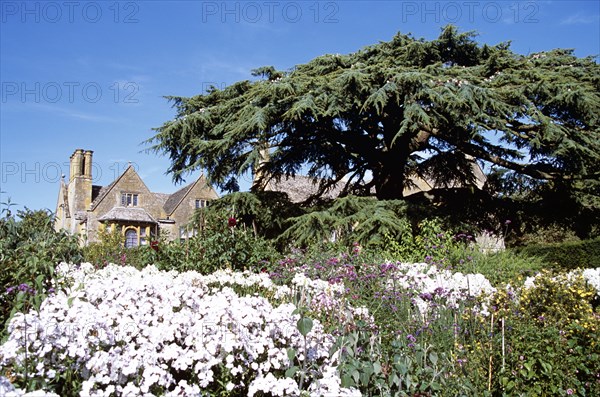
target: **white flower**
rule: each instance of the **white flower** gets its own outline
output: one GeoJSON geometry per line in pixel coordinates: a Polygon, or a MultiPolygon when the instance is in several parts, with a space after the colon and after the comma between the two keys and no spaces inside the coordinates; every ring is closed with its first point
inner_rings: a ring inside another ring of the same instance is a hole
{"type": "MultiPolygon", "coordinates": [[[[227,385],[228,390],[245,389],[244,379],[255,379],[247,387],[257,391],[269,390],[274,395],[299,395],[298,387],[294,379],[283,378],[281,371],[290,365],[287,348],[295,349],[299,361],[306,357],[316,365],[330,365],[329,353],[335,338],[325,333],[322,325],[315,319],[313,329],[307,336],[307,348],[296,326],[299,316],[294,305],[280,301],[291,301],[290,295],[301,288],[308,303],[326,302],[321,307],[345,307],[338,297],[343,287],[300,276],[294,289],[274,286],[266,274],[219,271],[207,276],[192,272],[183,273],[158,271],[153,265],[140,271],[134,268],[111,265],[97,271],[85,263],[80,266],[60,264],[57,271],[62,277],[73,280],[73,286],[65,292],[58,292],[44,301],[39,312],[15,315],[10,323],[8,341],[0,347],[0,363],[4,366],[21,365],[25,359],[25,342],[29,361],[33,359],[39,376],[49,380],[61,373],[61,367],[66,359],[79,366],[82,383],[81,395],[133,395],[148,394],[154,388],[171,391],[167,395],[200,395],[202,390],[214,387],[216,368],[224,365],[234,377],[240,375],[241,380],[227,385]],[[240,297],[234,290],[235,286],[252,287],[277,295],[278,306],[258,294],[240,297]],[[177,371],[194,373],[199,381],[193,384],[176,380],[177,371]]],[[[340,378],[332,375],[328,382],[337,384],[339,390],[340,378]]],[[[365,315],[369,312],[360,309],[357,315],[365,315]]]]}

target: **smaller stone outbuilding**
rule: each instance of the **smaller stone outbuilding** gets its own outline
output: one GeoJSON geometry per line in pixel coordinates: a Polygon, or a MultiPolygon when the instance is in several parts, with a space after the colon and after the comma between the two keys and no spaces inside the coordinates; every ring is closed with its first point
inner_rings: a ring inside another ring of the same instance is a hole
{"type": "Polygon", "coordinates": [[[131,247],[148,244],[162,234],[170,240],[184,239],[193,234],[188,225],[195,210],[207,206],[213,200],[218,199],[218,194],[207,182],[203,174],[194,182],[171,194],[151,192],[131,164],[115,181],[106,186],[92,185],[92,160],[93,152],[89,150],[77,149],[70,158],[70,174],[68,183],[63,179],[60,185],[55,218],[55,229],[62,229],[81,236],[82,244],[98,241],[100,230],[119,230],[125,238],[126,246],[131,247]]]}

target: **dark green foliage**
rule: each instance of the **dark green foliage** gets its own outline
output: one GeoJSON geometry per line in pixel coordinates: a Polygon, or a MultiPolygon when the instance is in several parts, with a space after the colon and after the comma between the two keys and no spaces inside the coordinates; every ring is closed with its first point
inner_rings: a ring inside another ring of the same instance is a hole
{"type": "Polygon", "coordinates": [[[255,71],[256,80],[238,82],[222,90],[214,89],[191,98],[171,97],[177,111],[176,117],[157,128],[157,134],[148,141],[151,150],[167,154],[172,161],[169,170],[177,180],[186,172],[199,168],[205,169],[211,182],[224,189],[236,190],[241,176],[259,167],[261,184],[269,178],[296,174],[305,169],[310,177],[320,178],[322,189],[347,177],[346,193],[370,194],[374,190],[379,199],[400,199],[409,181],[408,176],[416,174],[436,179],[438,187],[474,182],[470,159],[475,159],[503,173],[502,180],[519,176],[542,185],[551,192],[562,190],[583,192],[597,197],[598,163],[600,156],[600,66],[591,58],[576,58],[572,51],[559,49],[525,56],[512,52],[506,43],[490,46],[477,44],[474,33],[461,33],[448,25],[437,39],[429,41],[398,33],[391,41],[379,43],[347,55],[326,54],[285,72],[267,66],[255,71]]]}
{"type": "MultiPolygon", "coordinates": [[[[205,273],[209,273],[226,267],[236,270],[254,269],[258,271],[269,266],[279,256],[271,242],[261,236],[259,229],[264,233],[269,233],[269,226],[268,221],[272,220],[273,215],[285,210],[285,200],[279,195],[258,197],[251,194],[240,194],[214,201],[211,206],[197,211],[189,226],[197,230],[197,235],[189,240],[181,244],[186,247],[186,255],[196,255],[195,259],[190,262],[195,270],[205,273]],[[269,210],[266,202],[271,204],[269,210]]],[[[272,227],[276,230],[276,222],[272,227]]]]}
{"type": "Polygon", "coordinates": [[[298,206],[290,201],[285,193],[268,191],[253,192],[255,193],[243,192],[238,192],[226,195],[219,199],[211,202],[211,207],[206,209],[196,212],[193,223],[204,225],[203,217],[218,213],[218,217],[226,217],[227,215],[235,217],[238,224],[245,230],[249,230],[256,236],[260,236],[269,239],[273,239],[280,235],[284,229],[286,220],[291,217],[300,215],[305,211],[298,206]]]}
{"type": "Polygon", "coordinates": [[[259,237],[255,237],[247,231],[233,228],[229,230],[223,230],[193,237],[183,242],[172,242],[159,244],[159,248],[154,263],[159,269],[183,271],[193,270],[204,274],[208,274],[220,269],[230,268],[237,271],[248,270],[260,271],[269,267],[272,262],[279,256],[268,242],[259,237]]]}
{"type": "Polygon", "coordinates": [[[578,242],[568,242],[559,244],[533,245],[523,247],[518,250],[523,255],[541,258],[548,268],[567,270],[578,268],[593,268],[600,267],[600,238],[595,238],[597,239],[578,242]]]}
{"type": "Polygon", "coordinates": [[[330,205],[323,208],[310,211],[303,215],[289,219],[284,233],[279,237],[279,241],[286,241],[297,247],[300,247],[332,240],[342,244],[349,245],[355,242],[370,248],[384,246],[386,234],[397,238],[410,232],[411,227],[406,217],[406,204],[401,201],[380,201],[372,197],[363,197],[349,196],[334,200],[330,205]]]}
{"type": "Polygon", "coordinates": [[[9,209],[3,209],[5,216],[0,219],[0,261],[1,265],[0,278],[0,326],[5,327],[8,319],[17,311],[25,311],[31,308],[38,308],[42,301],[53,288],[59,288],[52,284],[56,265],[61,262],[81,262],[81,254],[77,238],[64,232],[54,231],[52,214],[44,210],[35,211],[27,209],[18,211],[16,216],[12,214],[9,209]]]}
{"type": "Polygon", "coordinates": [[[490,189],[502,193],[499,197],[493,199],[488,208],[494,208],[498,219],[512,219],[510,243],[517,246],[532,243],[537,238],[541,239],[540,243],[551,242],[559,242],[567,238],[591,239],[597,237],[600,232],[600,185],[598,180],[579,181],[571,183],[555,181],[544,183],[506,172],[495,172],[489,175],[487,183],[490,189]]]}

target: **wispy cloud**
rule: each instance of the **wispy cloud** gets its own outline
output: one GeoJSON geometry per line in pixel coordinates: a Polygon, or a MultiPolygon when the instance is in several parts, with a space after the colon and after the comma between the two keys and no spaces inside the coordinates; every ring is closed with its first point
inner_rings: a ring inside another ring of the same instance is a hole
{"type": "Polygon", "coordinates": [[[559,23],[562,25],[584,25],[589,24],[596,23],[600,22],[600,14],[584,14],[580,12],[569,16],[564,19],[559,23]]]}
{"type": "Polygon", "coordinates": [[[65,117],[70,118],[94,122],[122,123],[124,120],[117,118],[104,116],[97,114],[83,112],[73,109],[66,107],[57,106],[45,104],[34,103],[29,105],[34,107],[38,110],[42,111],[51,112],[55,114],[61,115],[65,117]]]}

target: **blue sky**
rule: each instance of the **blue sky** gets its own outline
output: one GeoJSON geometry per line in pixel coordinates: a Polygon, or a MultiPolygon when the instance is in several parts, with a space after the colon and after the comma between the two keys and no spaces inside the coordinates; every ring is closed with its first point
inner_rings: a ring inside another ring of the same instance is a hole
{"type": "MultiPolygon", "coordinates": [[[[223,87],[237,81],[251,78],[250,70],[267,64],[285,70],[326,53],[348,53],[380,41],[389,41],[398,31],[429,39],[437,37],[442,26],[452,22],[462,31],[477,30],[480,42],[492,44],[511,40],[513,51],[524,54],[559,48],[573,48],[578,56],[600,55],[600,2],[594,1],[260,1],[12,1],[0,0],[0,192],[0,203],[9,199],[20,208],[55,210],[61,172],[68,175],[68,158],[77,147],[94,151],[94,184],[105,185],[114,180],[131,161],[152,191],[169,193],[179,189],[165,173],[169,165],[168,159],[144,152],[142,142],[154,135],[152,130],[174,116],[173,110],[163,95],[190,96],[201,93],[211,85],[223,87]]],[[[190,182],[199,175],[199,171],[186,180],[190,182]]]]}

